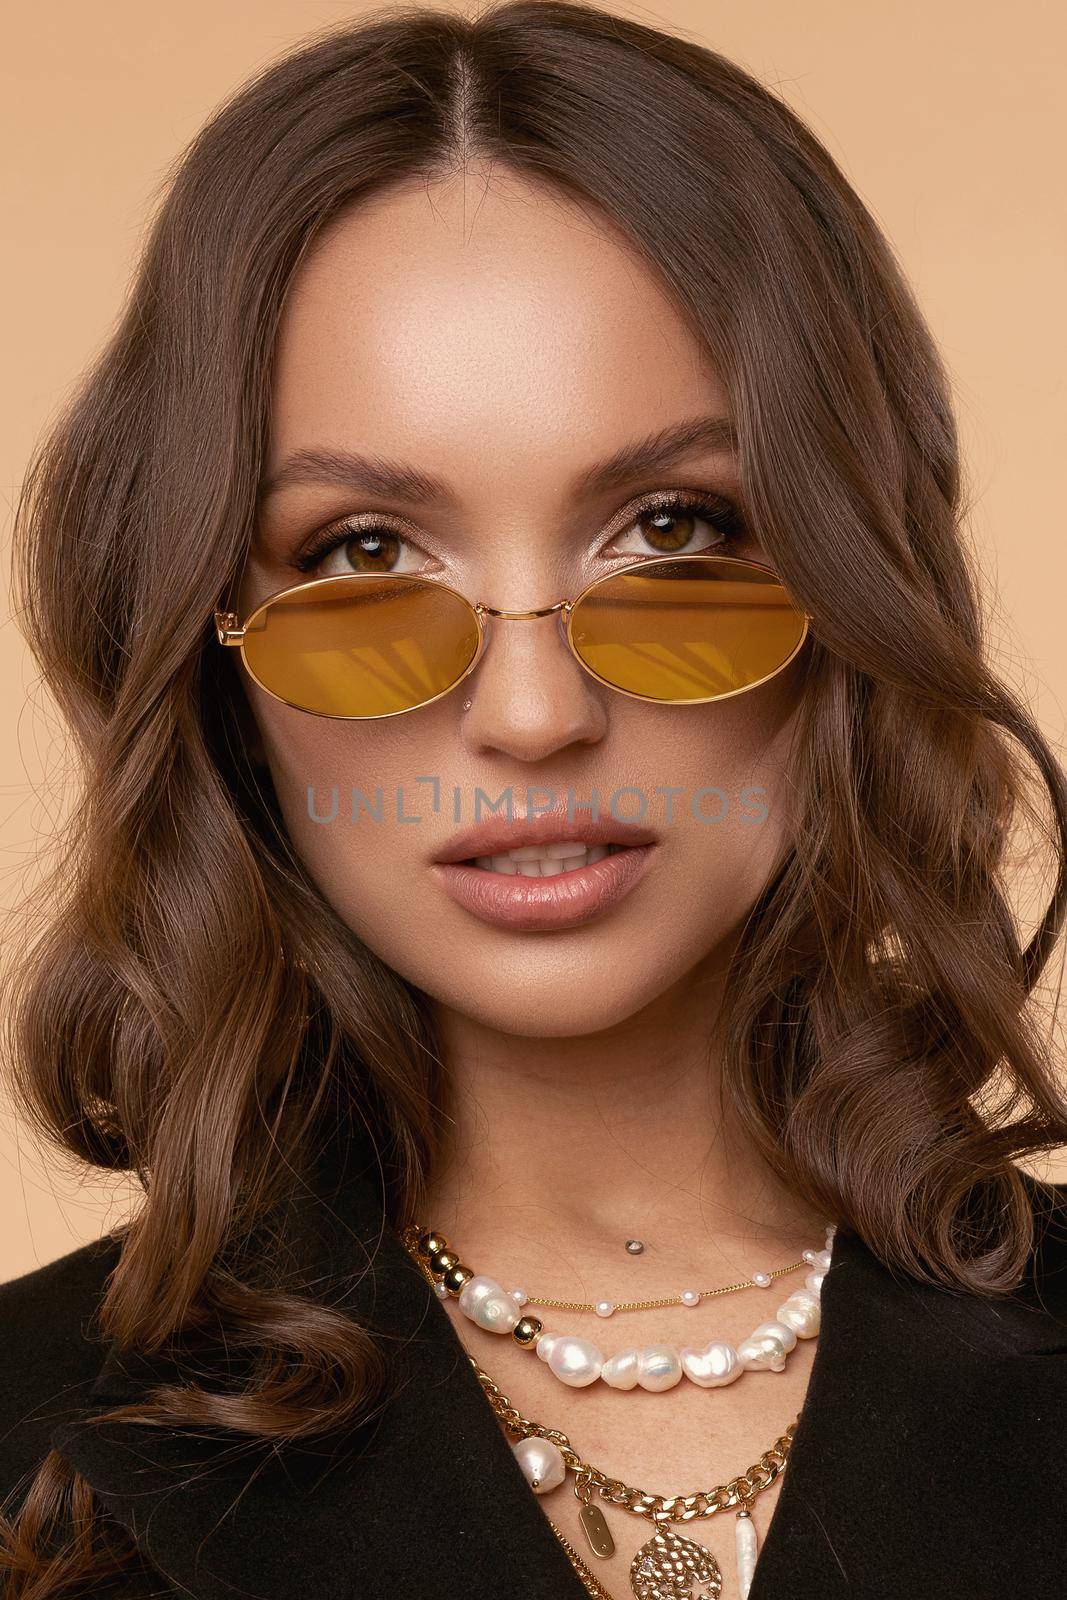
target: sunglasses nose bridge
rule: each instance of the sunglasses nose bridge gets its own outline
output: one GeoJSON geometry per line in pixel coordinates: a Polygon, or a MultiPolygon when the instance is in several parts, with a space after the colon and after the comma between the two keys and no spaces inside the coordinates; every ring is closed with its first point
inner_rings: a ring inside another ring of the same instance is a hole
{"type": "Polygon", "coordinates": [[[511,620],[535,620],[555,615],[557,622],[557,630],[563,643],[570,648],[567,619],[572,608],[572,601],[563,599],[550,606],[533,610],[513,611],[491,607],[479,602],[472,607],[478,617],[482,638],[482,644],[472,668],[479,663],[488,645],[491,632],[490,619],[511,620]]]}
{"type": "Polygon", "coordinates": [[[563,599],[548,607],[534,610],[520,611],[510,611],[489,607],[479,603],[474,609],[483,616],[500,618],[506,620],[521,620],[538,618],[562,611],[569,611],[571,604],[570,600],[563,599]]]}

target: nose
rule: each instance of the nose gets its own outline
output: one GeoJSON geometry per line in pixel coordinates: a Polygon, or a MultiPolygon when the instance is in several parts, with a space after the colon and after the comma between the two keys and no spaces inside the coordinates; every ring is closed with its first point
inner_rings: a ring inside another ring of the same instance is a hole
{"type": "Polygon", "coordinates": [[[469,748],[483,754],[495,751],[524,762],[538,763],[573,744],[593,744],[603,737],[607,724],[607,690],[586,673],[572,653],[566,639],[564,602],[518,613],[483,607],[487,636],[482,655],[473,672],[460,684],[461,697],[470,701],[470,709],[462,713],[461,736],[469,748]]]}

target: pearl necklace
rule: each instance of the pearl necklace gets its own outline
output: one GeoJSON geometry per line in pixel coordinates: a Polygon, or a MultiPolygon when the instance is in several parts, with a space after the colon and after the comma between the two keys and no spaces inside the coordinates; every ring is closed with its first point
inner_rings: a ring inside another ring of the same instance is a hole
{"type": "MultiPolygon", "coordinates": [[[[657,1532],[636,1553],[628,1572],[633,1600],[675,1600],[701,1582],[703,1600],[717,1600],[722,1593],[722,1575],[717,1560],[703,1545],[672,1532],[670,1522],[709,1516],[736,1506],[735,1539],[739,1600],[747,1600],[756,1565],[758,1542],[750,1508],[755,1497],[783,1472],[798,1418],[754,1466],[723,1485],[693,1495],[666,1497],[632,1489],[578,1457],[565,1433],[523,1417],[469,1354],[469,1358],[488,1400],[508,1431],[520,1436],[512,1448],[527,1483],[538,1496],[562,1485],[568,1468],[576,1473],[574,1492],[583,1505],[578,1518],[594,1556],[614,1555],[615,1544],[602,1512],[592,1502],[593,1492],[634,1514],[651,1517],[657,1532]]],[[[683,1364],[682,1370],[704,1388],[728,1382],[742,1370],[759,1367],[780,1371],[797,1337],[814,1337],[818,1331],[822,1281],[830,1265],[835,1225],[827,1225],[824,1251],[805,1251],[802,1259],[814,1268],[801,1289],[779,1307],[777,1321],[762,1325],[733,1352],[738,1361],[728,1377],[707,1377],[683,1364]],[[786,1311],[803,1323],[803,1331],[782,1317],[786,1311]]],[[[411,1225],[400,1234],[406,1250],[440,1297],[457,1296],[462,1307],[464,1291],[480,1280],[457,1259],[443,1235],[411,1225]]],[[[539,1320],[518,1314],[531,1297],[507,1295],[495,1280],[481,1280],[491,1287],[476,1290],[468,1317],[489,1331],[508,1332],[521,1347],[538,1347],[544,1338],[539,1320]]],[[[680,1381],[681,1371],[664,1383],[655,1378],[654,1353],[671,1347],[622,1353],[636,1356],[636,1377],[614,1387],[665,1389],[680,1381]]],[[[548,1522],[592,1600],[613,1600],[550,1517],[548,1522]]],[[[560,1342],[573,1336],[550,1335],[545,1358],[549,1363],[560,1342]]],[[[765,1286],[770,1274],[755,1274],[751,1283],[731,1287],[765,1286]]],[[[583,1385],[605,1375],[603,1359],[598,1370],[580,1380],[583,1385]]]]}
{"type": "Polygon", "coordinates": [[[741,1284],[710,1290],[687,1290],[667,1300],[618,1304],[606,1301],[589,1304],[531,1299],[521,1288],[507,1292],[496,1280],[475,1273],[461,1262],[441,1233],[412,1224],[402,1232],[405,1247],[441,1298],[455,1297],[463,1314],[484,1331],[509,1335],[522,1348],[533,1349],[557,1379],[570,1387],[584,1387],[599,1380],[616,1389],[665,1392],[686,1377],[702,1388],[724,1387],[748,1370],[784,1371],[787,1356],[799,1340],[818,1336],[821,1286],[830,1264],[834,1224],[827,1225],[824,1249],[804,1251],[801,1263],[769,1273],[759,1272],[741,1284]],[[546,1332],[540,1319],[522,1314],[522,1306],[533,1303],[596,1311],[602,1318],[623,1310],[673,1304],[695,1307],[705,1298],[747,1287],[769,1287],[774,1278],[808,1263],[812,1268],[802,1289],[796,1290],[777,1308],[774,1319],[762,1322],[736,1346],[714,1339],[702,1348],[659,1343],[640,1348],[629,1347],[608,1358],[594,1342],[574,1334],[546,1332]]]}

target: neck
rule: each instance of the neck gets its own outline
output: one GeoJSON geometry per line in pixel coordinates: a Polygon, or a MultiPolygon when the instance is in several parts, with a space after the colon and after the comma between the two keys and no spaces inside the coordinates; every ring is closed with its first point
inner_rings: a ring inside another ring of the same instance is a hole
{"type": "Polygon", "coordinates": [[[444,1235],[476,1273],[547,1273],[563,1293],[587,1272],[624,1275],[627,1238],[646,1240],[647,1259],[640,1270],[650,1292],[670,1292],[679,1271],[728,1277],[822,1244],[824,1218],[783,1185],[719,1105],[719,1052],[713,1021],[718,1009],[718,983],[700,967],[638,1014],[593,1035],[533,1038],[506,1035],[448,1009],[438,1010],[437,1021],[453,1086],[450,1134],[440,1170],[430,1177],[420,1220],[444,1235]]]}

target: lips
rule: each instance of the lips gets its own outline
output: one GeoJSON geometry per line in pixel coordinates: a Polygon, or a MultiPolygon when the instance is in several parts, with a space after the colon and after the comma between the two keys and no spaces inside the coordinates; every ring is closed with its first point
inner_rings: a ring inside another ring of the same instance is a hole
{"type": "Polygon", "coordinates": [[[631,823],[609,815],[593,818],[590,811],[575,804],[569,810],[564,800],[549,811],[522,817],[493,816],[456,833],[431,859],[436,863],[460,863],[503,854],[513,849],[576,841],[598,846],[640,847],[654,844],[658,838],[657,832],[637,822],[631,823]]]}
{"type": "Polygon", "coordinates": [[[620,849],[588,865],[548,877],[511,875],[462,862],[436,862],[430,868],[443,891],[475,918],[500,928],[525,933],[556,931],[577,927],[612,909],[637,887],[657,854],[657,845],[650,844],[620,849]]]}

